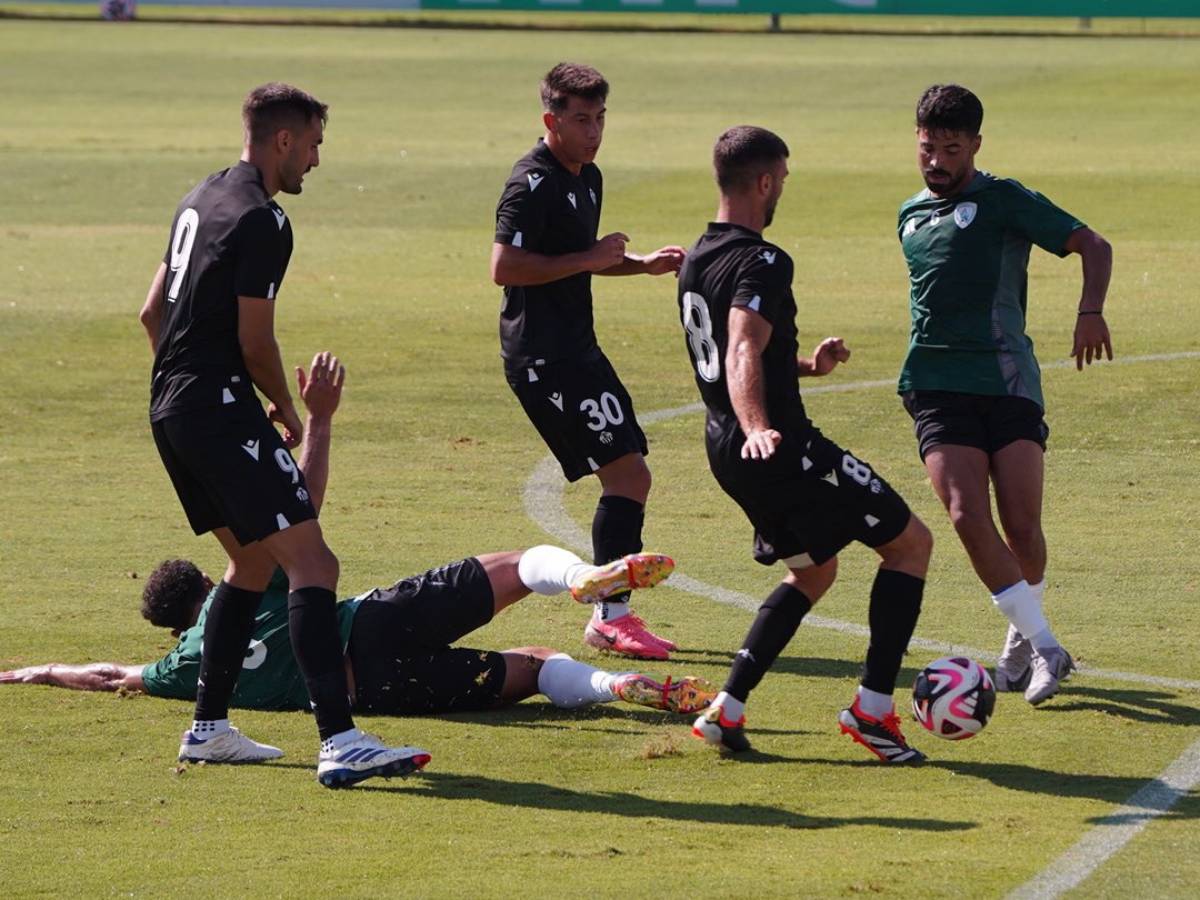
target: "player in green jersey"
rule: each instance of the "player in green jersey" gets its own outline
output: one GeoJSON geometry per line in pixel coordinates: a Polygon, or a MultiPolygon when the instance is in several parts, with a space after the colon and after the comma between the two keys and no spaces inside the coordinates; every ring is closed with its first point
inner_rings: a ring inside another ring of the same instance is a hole
{"type": "Polygon", "coordinates": [[[1032,244],[1061,257],[1078,253],[1082,259],[1083,282],[1072,351],[1078,369],[1113,352],[1102,311],[1111,274],[1111,247],[1099,234],[1021,183],[976,170],[975,157],[981,146],[982,104],[966,87],[934,84],[920,98],[916,114],[917,161],[927,188],[901,204],[897,228],[910,276],[911,340],[897,387],[914,422],[920,453],[935,491],[943,503],[977,573],[1011,624],[995,674],[998,690],[1024,690],[1026,700],[1036,705],[1054,695],[1075,664],[1049,627],[1042,610],[1047,552],[1041,521],[1044,451],[1049,430],[1043,418],[1045,407],[1032,340],[1025,334],[1028,260],[1032,244]],[[1003,537],[992,519],[988,482],[993,484],[1003,537]]]}
{"type": "MultiPolygon", "coordinates": [[[[599,567],[587,564],[572,552],[542,545],[528,550],[485,554],[456,562],[338,603],[337,618],[349,691],[356,712],[385,715],[424,714],[496,708],[541,693],[561,708],[618,700],[686,714],[705,709],[715,693],[707,683],[692,677],[661,683],[643,674],[603,672],[544,646],[521,647],[501,653],[449,646],[531,592],[550,595],[568,591],[578,602],[593,603],[630,589],[652,587],[674,568],[670,558],[655,554],[634,554],[599,567]]],[[[44,684],[94,691],[143,691],[154,696],[195,700],[204,628],[214,591],[213,581],[186,559],[162,563],[147,580],[141,612],[151,623],[171,629],[180,642],[158,662],[141,665],[98,663],[83,665],[44,664],[0,673],[0,683],[44,684]]],[[[253,634],[231,697],[233,707],[267,710],[310,709],[309,696],[289,638],[288,581],[278,570],[259,604],[253,634]]],[[[306,442],[299,461],[314,508],[320,510],[327,487],[331,420],[339,402],[344,371],[334,356],[319,353],[307,378],[300,378],[300,393],[307,407],[306,442]]]]}

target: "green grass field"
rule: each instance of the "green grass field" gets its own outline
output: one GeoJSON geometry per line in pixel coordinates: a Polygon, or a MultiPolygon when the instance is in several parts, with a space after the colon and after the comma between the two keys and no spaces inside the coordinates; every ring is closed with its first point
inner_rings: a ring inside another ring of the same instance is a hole
{"type": "MultiPolygon", "coordinates": [[[[908,336],[905,270],[893,233],[897,203],[920,187],[913,159],[911,105],[928,82],[958,79],[979,92],[988,110],[981,166],[1031,183],[1112,240],[1117,256],[1108,316],[1122,365],[1045,371],[1052,436],[1045,518],[1051,549],[1049,612],[1064,643],[1094,670],[1187,680],[1197,678],[1200,373],[1196,357],[1138,361],[1140,356],[1199,352],[1200,126],[1192,115],[1200,58],[1190,40],[537,33],[0,22],[0,77],[7,99],[0,144],[0,669],[42,661],[154,661],[173,643],[138,617],[141,578],[162,558],[186,554],[216,572],[222,560],[215,540],[192,537],[154,452],[145,414],[150,357],[136,315],[164,246],[173,205],[197,179],[237,158],[240,97],[262,80],[295,80],[332,105],[322,164],[300,198],[283,198],[298,237],[277,320],[286,364],[333,347],[350,366],[323,525],[342,562],[344,595],[465,555],[559,539],[521,498],[545,451],[502,380],[495,334],[499,295],[486,276],[494,203],[511,164],[538,136],[537,78],[562,57],[598,65],[614,84],[602,163],[607,192],[604,226],[631,234],[635,250],[693,241],[716,206],[706,162],[714,135],[738,121],[770,126],[790,142],[792,177],[770,237],[795,256],[803,342],[840,333],[856,353],[827,385],[893,378],[908,336]]],[[[1084,672],[1040,710],[1006,694],[984,735],[959,745],[916,736],[933,765],[891,772],[836,732],[835,716],[855,687],[864,640],[850,633],[804,627],[752,700],[750,725],[758,753],[749,762],[722,760],[688,736],[687,721],[617,704],[572,714],[533,701],[501,714],[361,722],[435,754],[425,775],[334,794],[316,786],[312,720],[301,714],[238,713],[241,727],[288,750],[285,762],[252,768],[174,767],[175,741],[191,714],[188,703],[27,687],[0,687],[0,895],[701,896],[1004,896],[1035,876],[1200,740],[1197,691],[1084,672]]],[[[933,528],[938,542],[919,637],[995,651],[1004,630],[923,478],[904,412],[888,387],[811,395],[808,407],[825,431],[882,470],[933,528]]],[[[754,598],[764,596],[780,575],[749,560],[750,528],[707,474],[697,413],[648,424],[654,478],[646,545],[675,554],[682,574],[754,598]]],[[[637,277],[596,284],[598,333],[643,415],[695,401],[670,281],[637,277]]],[[[1192,896],[1200,879],[1200,796],[1194,788],[1072,892],[1074,897],[1192,896]]],[[[747,611],[667,586],[639,599],[639,612],[684,647],[670,670],[721,680],[751,618],[747,611]]],[[[543,642],[607,666],[578,642],[586,613],[563,598],[531,598],[500,616],[472,642],[490,648],[543,642]]],[[[1066,358],[1078,289],[1078,263],[1034,255],[1030,327],[1045,365],[1066,358]]],[[[820,616],[863,625],[873,555],[851,547],[820,616]]],[[[567,525],[586,530],[597,487],[587,482],[564,491],[567,525]]],[[[914,649],[903,679],[937,652],[914,649]]]]}

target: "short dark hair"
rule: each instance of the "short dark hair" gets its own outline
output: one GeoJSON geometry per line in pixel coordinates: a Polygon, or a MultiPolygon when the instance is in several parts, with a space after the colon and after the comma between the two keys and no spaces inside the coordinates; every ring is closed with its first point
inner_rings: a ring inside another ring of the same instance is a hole
{"type": "Polygon", "coordinates": [[[328,120],[328,105],[321,102],[310,94],[294,86],[279,82],[272,82],[255,87],[247,96],[242,106],[242,116],[248,143],[257,143],[270,139],[279,129],[305,127],[318,117],[324,125],[328,120]]]}
{"type": "Polygon", "coordinates": [[[718,137],[713,150],[713,162],[717,183],[723,192],[745,189],[751,186],[757,178],[779,160],[788,158],[789,152],[787,145],[779,136],[764,128],[753,126],[737,126],[727,130],[718,137]]]}
{"type": "Polygon", "coordinates": [[[956,84],[935,84],[925,90],[918,102],[916,112],[916,124],[918,128],[930,131],[960,132],[972,135],[979,135],[984,113],[982,104],[976,95],[966,88],[956,84]]]}
{"type": "Polygon", "coordinates": [[[540,85],[540,94],[544,110],[557,114],[565,110],[572,96],[591,101],[607,99],[609,85],[600,72],[589,66],[580,64],[563,62],[556,65],[545,75],[540,85]]]}
{"type": "Polygon", "coordinates": [[[203,573],[189,560],[175,559],[162,562],[148,578],[143,591],[141,611],[142,616],[154,625],[180,630],[190,627],[194,608],[198,601],[203,601],[207,587],[203,573]]]}

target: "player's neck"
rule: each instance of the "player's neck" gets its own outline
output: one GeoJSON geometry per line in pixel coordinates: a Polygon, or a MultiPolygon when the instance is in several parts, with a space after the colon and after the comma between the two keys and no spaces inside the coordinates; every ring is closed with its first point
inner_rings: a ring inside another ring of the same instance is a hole
{"type": "Polygon", "coordinates": [[[746,202],[741,198],[734,198],[722,196],[720,200],[715,222],[737,225],[761,234],[765,227],[765,216],[763,211],[755,209],[752,204],[746,202]]]}
{"type": "Polygon", "coordinates": [[[573,174],[578,176],[582,168],[582,163],[576,162],[565,155],[565,150],[555,134],[551,132],[547,132],[543,139],[545,144],[550,151],[561,165],[573,174]]]}
{"type": "Polygon", "coordinates": [[[277,177],[274,173],[274,167],[269,165],[261,153],[252,146],[246,146],[243,150],[240,160],[253,165],[259,170],[264,186],[269,197],[274,197],[279,191],[281,187],[277,177]]]}

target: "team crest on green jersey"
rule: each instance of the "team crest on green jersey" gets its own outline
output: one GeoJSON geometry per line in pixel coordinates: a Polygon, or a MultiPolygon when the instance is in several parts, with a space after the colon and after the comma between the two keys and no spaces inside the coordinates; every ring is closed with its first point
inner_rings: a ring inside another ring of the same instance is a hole
{"type": "Polygon", "coordinates": [[[977,210],[977,203],[968,201],[957,205],[954,210],[953,215],[954,221],[958,228],[963,229],[967,228],[973,221],[976,216],[977,210]]]}

